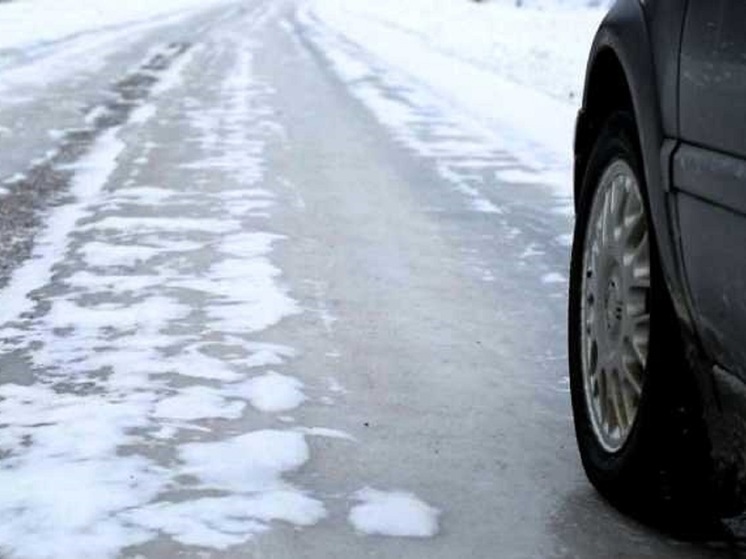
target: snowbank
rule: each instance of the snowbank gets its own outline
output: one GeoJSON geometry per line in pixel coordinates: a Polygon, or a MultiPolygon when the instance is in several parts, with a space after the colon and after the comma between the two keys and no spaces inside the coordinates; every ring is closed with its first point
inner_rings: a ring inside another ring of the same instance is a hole
{"type": "Polygon", "coordinates": [[[353,43],[358,45],[392,68],[413,78],[513,147],[512,151],[524,163],[541,170],[550,182],[566,195],[570,194],[572,140],[575,116],[582,93],[584,70],[593,36],[605,12],[605,8],[587,8],[582,0],[554,3],[537,1],[518,9],[508,0],[479,3],[462,0],[409,0],[405,3],[395,0],[313,0],[306,21],[313,19],[353,43]]]}
{"type": "Polygon", "coordinates": [[[582,91],[583,75],[592,38],[607,9],[583,7],[590,2],[578,0],[525,2],[522,8],[515,8],[515,0],[507,0],[479,3],[466,0],[346,0],[315,0],[314,9],[324,20],[347,32],[353,29],[347,25],[358,27],[362,20],[377,28],[380,40],[385,40],[386,28],[410,34],[433,49],[494,72],[507,79],[543,92],[570,104],[576,104],[578,96],[582,91]]]}

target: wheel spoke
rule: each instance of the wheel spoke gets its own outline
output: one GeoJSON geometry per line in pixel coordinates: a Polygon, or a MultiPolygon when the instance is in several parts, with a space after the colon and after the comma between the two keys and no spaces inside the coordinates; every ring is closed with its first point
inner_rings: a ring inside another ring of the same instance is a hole
{"type": "Polygon", "coordinates": [[[624,215],[626,210],[628,198],[628,185],[624,176],[619,176],[615,182],[611,191],[610,195],[612,199],[611,210],[613,217],[614,229],[614,241],[618,243],[621,242],[626,234],[624,215]]]}
{"type": "Polygon", "coordinates": [[[624,431],[628,431],[636,415],[638,402],[632,391],[627,383],[626,373],[620,373],[619,384],[620,382],[620,397],[625,416],[624,431]]]}
{"type": "Polygon", "coordinates": [[[614,424],[621,433],[623,431],[627,422],[623,406],[619,380],[616,369],[612,369],[607,372],[608,383],[611,387],[610,391],[611,395],[611,407],[613,411],[614,424]]]}
{"type": "Polygon", "coordinates": [[[627,382],[635,395],[639,398],[642,393],[642,371],[644,370],[645,358],[628,338],[625,342],[624,364],[623,368],[626,382],[627,382]]]}
{"type": "Polygon", "coordinates": [[[626,246],[636,247],[643,243],[643,239],[647,234],[647,227],[644,212],[640,209],[635,209],[634,211],[626,212],[623,218],[624,240],[626,246]]]}
{"type": "Polygon", "coordinates": [[[630,287],[646,289],[650,287],[650,257],[647,231],[635,246],[628,248],[625,252],[624,264],[627,271],[627,280],[630,287]]]}
{"type": "Polygon", "coordinates": [[[613,236],[615,224],[613,219],[612,202],[612,196],[613,190],[607,193],[604,199],[602,236],[603,246],[609,246],[613,241],[613,236]]]}

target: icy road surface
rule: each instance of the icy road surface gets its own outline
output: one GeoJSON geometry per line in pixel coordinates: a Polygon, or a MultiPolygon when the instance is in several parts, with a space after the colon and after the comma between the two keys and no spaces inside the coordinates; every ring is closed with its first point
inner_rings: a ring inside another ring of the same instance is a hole
{"type": "Polygon", "coordinates": [[[1,237],[0,556],[18,559],[74,559],[206,557],[355,558],[717,557],[724,546],[679,544],[623,518],[598,499],[582,475],[572,435],[564,343],[569,201],[557,184],[566,170],[556,158],[546,163],[510,130],[504,137],[461,112],[453,101],[355,43],[291,1],[218,2],[200,11],[136,21],[67,38],[28,51],[4,52],[11,74],[0,102],[1,237]]]}

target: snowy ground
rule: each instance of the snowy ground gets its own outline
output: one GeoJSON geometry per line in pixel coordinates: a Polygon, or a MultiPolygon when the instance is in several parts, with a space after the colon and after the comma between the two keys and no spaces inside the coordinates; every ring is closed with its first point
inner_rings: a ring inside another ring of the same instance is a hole
{"type": "Polygon", "coordinates": [[[377,59],[423,85],[454,113],[462,114],[463,120],[470,120],[472,128],[480,127],[484,142],[509,144],[524,163],[534,171],[542,173],[542,182],[554,185],[560,195],[571,192],[571,150],[575,115],[581,99],[585,67],[592,39],[606,8],[588,8],[581,2],[533,2],[519,9],[509,1],[481,3],[449,0],[414,0],[404,3],[391,0],[372,2],[361,0],[314,0],[303,17],[321,22],[331,31],[323,40],[343,77],[350,80],[360,79],[363,71],[359,62],[346,60],[338,37],[357,45],[377,59]]]}
{"type": "Polygon", "coordinates": [[[155,18],[177,14],[184,15],[190,11],[202,9],[211,4],[218,4],[221,0],[160,0],[156,2],[148,0],[129,0],[125,2],[117,2],[97,0],[15,0],[0,6],[0,54],[4,50],[35,49],[50,43],[86,33],[99,32],[103,29],[145,21],[151,21],[155,18]]]}
{"type": "Polygon", "coordinates": [[[582,475],[572,437],[564,348],[565,291],[569,230],[569,141],[585,51],[599,12],[543,0],[516,11],[505,2],[411,1],[264,0],[106,4],[20,0],[0,4],[0,64],[4,70],[0,100],[0,271],[0,555],[14,559],[200,558],[212,557],[452,559],[456,557],[717,557],[720,551],[678,544],[620,517],[597,497],[582,475]],[[565,50],[540,47],[550,33],[565,50]]]}
{"type": "MultiPolygon", "coordinates": [[[[312,396],[326,408],[344,388],[330,375],[311,386],[284,370],[298,351],[288,343],[262,341],[263,333],[303,311],[282,282],[282,271],[270,260],[274,246],[287,240],[269,225],[278,196],[266,187],[280,178],[266,176],[266,143],[285,134],[268,101],[273,89],[253,73],[253,57],[260,44],[250,38],[275,14],[271,6],[262,3],[249,9],[232,7],[218,34],[202,28],[198,45],[182,43],[150,46],[141,62],[108,93],[109,99],[81,114],[85,155],[61,167],[57,154],[73,149],[75,134],[63,130],[56,138],[62,145],[39,164],[52,171],[64,168],[68,200],[47,213],[29,258],[15,270],[1,294],[3,369],[16,371],[0,388],[2,463],[0,467],[0,550],[16,558],[110,558],[163,537],[177,545],[219,551],[250,542],[278,521],[297,528],[316,525],[329,515],[325,502],[284,477],[302,468],[311,458],[310,438],[325,438],[355,444],[356,438],[340,429],[303,425],[292,417],[312,396]],[[188,138],[187,142],[162,142],[159,136],[188,138]]],[[[346,497],[350,533],[422,538],[437,534],[439,510],[406,491],[384,491],[361,480],[346,497]]],[[[8,203],[44,176],[32,172],[8,183],[8,203]]],[[[92,24],[84,17],[63,21],[65,34],[92,24]]],[[[148,12],[125,10],[110,15],[121,22],[148,12]]],[[[25,65],[26,73],[44,68],[44,57],[39,65],[25,65]]],[[[95,40],[79,46],[91,55],[95,40]]],[[[65,77],[57,73],[48,85],[65,77]]]]}
{"type": "MultiPolygon", "coordinates": [[[[606,8],[586,8],[582,2],[525,2],[525,6],[519,9],[509,0],[479,3],[459,0],[411,0],[407,2],[392,0],[315,0],[314,11],[349,37],[356,37],[355,20],[362,20],[378,34],[379,42],[386,43],[398,39],[394,31],[402,31],[414,36],[432,50],[454,56],[451,68],[457,77],[455,65],[461,62],[487,69],[515,83],[543,92],[571,105],[577,105],[582,91],[583,79],[590,43],[606,8]]],[[[462,87],[469,88],[472,84],[464,83],[462,87]]]]}
{"type": "Polygon", "coordinates": [[[27,90],[35,86],[44,87],[73,73],[97,68],[124,42],[131,42],[146,31],[162,27],[165,23],[183,20],[210,7],[219,6],[222,0],[162,0],[158,2],[139,0],[124,2],[105,2],[94,0],[70,0],[61,2],[52,0],[18,0],[0,5],[0,65],[4,78],[0,84],[3,103],[23,99],[32,93],[27,90]]]}

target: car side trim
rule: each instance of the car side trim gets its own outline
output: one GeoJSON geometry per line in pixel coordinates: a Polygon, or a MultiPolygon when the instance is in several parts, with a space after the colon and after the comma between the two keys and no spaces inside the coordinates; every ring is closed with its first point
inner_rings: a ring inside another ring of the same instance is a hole
{"type": "Polygon", "coordinates": [[[676,189],[722,207],[746,215],[746,160],[689,144],[683,143],[675,153],[673,161],[673,184],[676,189]]]}

